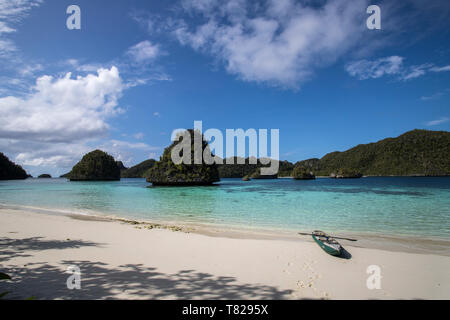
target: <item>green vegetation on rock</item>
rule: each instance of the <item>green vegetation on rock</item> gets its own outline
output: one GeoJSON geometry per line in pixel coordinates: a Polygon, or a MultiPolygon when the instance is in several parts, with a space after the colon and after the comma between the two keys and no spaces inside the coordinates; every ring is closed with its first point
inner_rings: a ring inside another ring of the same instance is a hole
{"type": "Polygon", "coordinates": [[[302,166],[297,166],[293,169],[292,173],[292,177],[297,180],[308,180],[315,179],[314,173],[313,175],[310,170],[302,166]]]}
{"type": "Polygon", "coordinates": [[[286,161],[281,161],[279,162],[279,166],[278,177],[288,177],[292,175],[292,172],[295,166],[294,164],[290,162],[285,160],[286,161]]]}
{"type": "Polygon", "coordinates": [[[8,180],[25,179],[29,176],[26,172],[21,166],[14,163],[7,158],[4,154],[0,152],[0,180],[8,180]]]}
{"type": "Polygon", "coordinates": [[[250,164],[250,159],[248,158],[232,157],[234,158],[223,159],[223,164],[217,164],[220,178],[241,178],[245,176],[253,173],[258,167],[262,166],[261,163],[254,164],[250,164]]]}
{"type": "MultiPolygon", "coordinates": [[[[256,164],[250,164],[250,158],[245,158],[233,157],[233,164],[227,164],[227,159],[223,160],[223,164],[218,165],[219,174],[221,178],[242,178],[247,175],[249,176],[253,174],[258,168],[265,167],[269,166],[261,163],[260,159],[256,159],[256,164]],[[237,164],[239,159],[244,164],[237,164]]],[[[279,169],[278,176],[290,176],[291,172],[295,165],[288,161],[279,161],[279,169]]],[[[231,162],[231,158],[228,159],[231,162]]],[[[255,158],[252,159],[255,160],[255,158]]]]}
{"type": "Polygon", "coordinates": [[[39,178],[52,178],[50,174],[42,174],[37,177],[39,178]]]}
{"type": "Polygon", "coordinates": [[[318,172],[320,169],[320,159],[316,158],[312,158],[310,159],[305,160],[301,161],[298,161],[295,165],[295,167],[302,167],[309,170],[313,172],[318,172]]]}
{"type": "Polygon", "coordinates": [[[124,165],[122,161],[116,161],[116,163],[120,170],[122,172],[128,169],[124,166],[124,165]]]}
{"type": "Polygon", "coordinates": [[[352,170],[364,175],[376,175],[383,176],[396,175],[401,176],[416,175],[437,176],[450,174],[450,133],[445,131],[412,130],[395,138],[389,138],[373,143],[359,145],[346,151],[329,153],[320,159],[318,167],[315,171],[315,175],[329,175],[333,173],[339,174],[338,170],[352,170]]]}
{"type": "Polygon", "coordinates": [[[211,153],[208,144],[204,139],[202,134],[198,131],[190,129],[178,134],[186,137],[181,137],[165,149],[159,161],[156,162],[152,168],[145,173],[146,180],[156,186],[176,186],[199,185],[210,185],[220,180],[218,170],[215,163],[210,164],[206,164],[203,159],[198,159],[202,164],[194,164],[195,155],[194,152],[194,140],[201,142],[201,148],[203,155],[214,157],[211,153]],[[172,160],[171,155],[173,148],[181,148],[182,145],[190,146],[190,155],[185,155],[180,152],[179,155],[191,159],[191,164],[180,163],[176,165],[172,160]],[[187,137],[187,133],[190,137],[190,141],[184,141],[187,137]]]}
{"type": "MultiPolygon", "coordinates": [[[[317,176],[328,176],[332,175],[340,177],[358,177],[362,175],[387,176],[393,175],[404,176],[445,176],[450,175],[450,133],[446,131],[413,130],[394,138],[389,138],[373,143],[359,145],[346,151],[329,153],[320,159],[314,158],[296,162],[294,167],[303,167],[317,176]]],[[[256,169],[263,166],[260,162],[251,166],[246,158],[244,165],[219,165],[219,172],[221,177],[242,177],[253,174],[256,169]]],[[[280,161],[278,176],[293,176],[294,165],[287,161],[280,161]]]]}
{"type": "Polygon", "coordinates": [[[342,168],[337,171],[337,173],[332,173],[330,176],[330,177],[339,179],[340,178],[361,178],[362,176],[362,174],[357,170],[350,168],[342,168]]]}
{"type": "Polygon", "coordinates": [[[124,178],[143,178],[146,171],[153,167],[156,162],[156,160],[152,159],[148,159],[136,165],[125,170],[121,171],[121,177],[124,178]]]}
{"type": "Polygon", "coordinates": [[[120,169],[117,163],[112,156],[100,150],[95,150],[83,156],[80,162],[78,162],[66,176],[68,178],[72,181],[97,181],[120,180],[120,169]]]}
{"type": "Polygon", "coordinates": [[[250,176],[251,179],[277,179],[278,177],[278,175],[277,174],[271,175],[262,175],[261,172],[261,168],[257,168],[250,176]]]}

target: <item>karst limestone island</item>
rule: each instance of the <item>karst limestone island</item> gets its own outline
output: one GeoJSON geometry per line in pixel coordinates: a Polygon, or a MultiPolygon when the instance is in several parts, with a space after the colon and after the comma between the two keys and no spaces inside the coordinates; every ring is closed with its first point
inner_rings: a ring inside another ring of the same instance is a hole
{"type": "Polygon", "coordinates": [[[48,179],[53,177],[49,174],[42,174],[37,177],[40,179],[48,179]]]}
{"type": "Polygon", "coordinates": [[[84,155],[82,159],[76,164],[68,174],[63,175],[71,181],[109,181],[120,180],[121,171],[120,164],[117,163],[112,156],[100,150],[95,150],[91,152],[84,155]]]}
{"type": "MultiPolygon", "coordinates": [[[[315,158],[292,163],[288,161],[280,161],[278,175],[268,176],[261,176],[260,169],[263,165],[258,159],[255,164],[250,158],[243,159],[233,158],[233,164],[228,164],[225,158],[222,164],[174,164],[171,159],[171,152],[182,140],[173,143],[165,149],[159,161],[152,159],[146,160],[130,168],[126,168],[121,161],[115,161],[113,157],[100,150],[93,151],[85,155],[73,168],[70,172],[62,176],[74,181],[111,181],[123,178],[145,178],[155,186],[208,185],[218,181],[222,178],[241,178],[245,181],[262,178],[292,177],[298,180],[308,180],[313,179],[317,176],[327,176],[333,178],[358,178],[362,176],[450,176],[450,132],[444,131],[413,130],[394,138],[387,138],[374,143],[362,144],[342,152],[337,151],[330,153],[319,159],[315,158]]],[[[0,180],[26,179],[31,176],[19,165],[12,162],[4,154],[0,152],[0,180]]],[[[201,135],[202,151],[211,154],[207,143],[201,135]]],[[[191,144],[194,144],[194,131],[190,128],[191,138],[191,144]]],[[[41,178],[50,177],[44,173],[41,178]]],[[[191,147],[192,157],[194,148],[191,147]]]]}
{"type": "Polygon", "coordinates": [[[201,133],[192,129],[179,133],[178,139],[165,149],[162,156],[159,161],[155,163],[153,167],[146,172],[145,176],[148,182],[155,186],[183,186],[206,185],[210,185],[220,180],[217,166],[214,161],[210,164],[206,164],[204,157],[214,158],[209,148],[208,144],[201,133]],[[172,152],[178,156],[191,160],[182,162],[176,165],[172,160],[172,152]],[[201,155],[195,155],[194,140],[197,140],[201,145],[201,155]],[[187,146],[191,154],[187,154],[182,146],[187,146]],[[197,156],[199,157],[198,161],[194,161],[197,156]],[[192,164],[185,164],[190,162],[192,164]],[[187,141],[184,139],[190,139],[187,141]]]}
{"type": "Polygon", "coordinates": [[[4,155],[4,154],[0,152],[0,180],[8,180],[25,179],[29,176],[26,172],[21,166],[16,164],[9,160],[9,158],[4,155]]]}

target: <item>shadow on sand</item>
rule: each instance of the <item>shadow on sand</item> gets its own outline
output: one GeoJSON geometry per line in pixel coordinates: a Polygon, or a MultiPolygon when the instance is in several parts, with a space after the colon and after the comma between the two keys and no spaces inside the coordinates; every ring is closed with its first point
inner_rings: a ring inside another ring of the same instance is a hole
{"type": "MultiPolygon", "coordinates": [[[[38,299],[111,299],[122,298],[145,299],[281,299],[290,294],[291,290],[280,290],[275,287],[265,285],[241,283],[235,278],[230,276],[219,276],[188,269],[169,274],[158,272],[156,268],[145,266],[141,264],[129,264],[117,266],[112,266],[99,261],[67,260],[62,260],[59,265],[51,265],[46,262],[29,263],[24,266],[9,266],[1,271],[9,274],[14,279],[0,283],[0,292],[7,291],[11,292],[4,298],[17,299],[34,296],[38,299]],[[67,267],[73,265],[79,267],[81,271],[81,290],[71,290],[67,288],[66,282],[70,274],[66,272],[67,267]]],[[[19,240],[6,238],[0,238],[0,258],[3,264],[12,257],[25,257],[37,250],[77,248],[84,246],[100,246],[94,243],[79,241],[52,241],[37,237],[19,240]]]]}
{"type": "Polygon", "coordinates": [[[13,258],[20,257],[27,257],[31,256],[33,251],[47,250],[52,249],[69,249],[80,248],[86,246],[99,246],[99,244],[87,241],[75,240],[46,240],[42,237],[35,237],[20,239],[13,239],[5,237],[0,237],[0,262],[3,263],[13,258]]]}
{"type": "Polygon", "coordinates": [[[351,253],[347,251],[343,246],[341,249],[341,253],[338,257],[338,258],[345,259],[351,259],[352,257],[351,253]]]}

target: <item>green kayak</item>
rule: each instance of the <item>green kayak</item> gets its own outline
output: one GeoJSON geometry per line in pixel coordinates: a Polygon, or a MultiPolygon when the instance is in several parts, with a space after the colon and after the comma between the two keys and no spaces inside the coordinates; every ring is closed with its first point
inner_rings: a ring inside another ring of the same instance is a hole
{"type": "Polygon", "coordinates": [[[334,256],[339,256],[341,253],[342,248],[340,244],[333,238],[329,236],[325,233],[322,231],[315,230],[317,231],[312,232],[312,237],[317,244],[327,253],[334,256]]]}

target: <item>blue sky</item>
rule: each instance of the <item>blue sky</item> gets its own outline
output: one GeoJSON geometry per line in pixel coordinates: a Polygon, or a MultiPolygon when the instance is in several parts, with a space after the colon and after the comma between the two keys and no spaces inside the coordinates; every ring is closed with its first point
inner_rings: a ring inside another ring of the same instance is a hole
{"type": "Polygon", "coordinates": [[[56,175],[67,172],[85,152],[101,147],[129,166],[151,157],[158,157],[170,141],[171,130],[192,127],[194,120],[203,120],[203,128],[234,129],[280,129],[280,158],[293,161],[322,156],[329,152],[398,135],[413,129],[450,130],[450,4],[446,1],[376,1],[356,0],[302,1],[280,0],[254,1],[232,0],[128,1],[0,0],[0,150],[34,175],[46,172],[56,175]],[[81,30],[68,30],[66,9],[71,3],[81,7],[81,30]],[[381,30],[368,30],[366,9],[371,3],[381,7],[381,30]]]}

